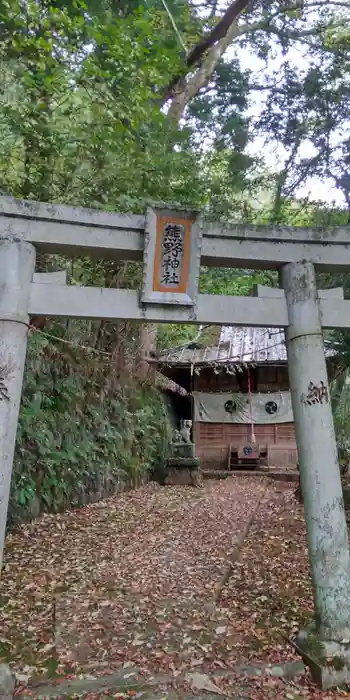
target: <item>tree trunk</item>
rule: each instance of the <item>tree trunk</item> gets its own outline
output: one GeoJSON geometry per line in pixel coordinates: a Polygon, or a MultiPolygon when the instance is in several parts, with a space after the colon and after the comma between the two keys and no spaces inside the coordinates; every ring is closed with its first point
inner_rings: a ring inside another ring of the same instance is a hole
{"type": "Polygon", "coordinates": [[[149,358],[156,345],[157,329],[157,325],[148,323],[140,325],[139,340],[139,351],[136,370],[137,376],[141,381],[151,377],[154,372],[154,368],[148,363],[147,358],[149,358]]]}
{"type": "MultiPolygon", "coordinates": [[[[234,0],[214,28],[200,40],[188,55],[186,60],[187,72],[192,71],[190,77],[184,76],[176,76],[171,82],[162,101],[163,106],[170,100],[168,118],[173,121],[179,122],[189,102],[198,95],[199,91],[208,84],[223,54],[234,39],[245,33],[261,27],[261,23],[248,25],[237,25],[239,17],[249,4],[249,0],[234,0]],[[197,64],[197,69],[192,73],[197,64]]],[[[141,380],[149,376],[150,368],[147,362],[146,358],[155,347],[157,331],[157,326],[149,324],[141,326],[139,340],[140,344],[139,365],[137,374],[141,380]]]]}

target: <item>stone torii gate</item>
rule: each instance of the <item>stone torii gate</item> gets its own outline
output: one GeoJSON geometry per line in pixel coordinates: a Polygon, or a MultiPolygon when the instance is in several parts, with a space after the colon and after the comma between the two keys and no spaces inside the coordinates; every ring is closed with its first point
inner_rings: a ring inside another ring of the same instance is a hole
{"type": "Polygon", "coordinates": [[[321,662],[328,656],[342,659],[341,668],[322,665],[321,682],[325,685],[344,681],[350,674],[350,562],[348,540],[321,328],[350,328],[350,301],[344,300],[342,290],[316,291],[315,270],[350,270],[350,229],[346,227],[304,228],[257,226],[226,226],[207,223],[194,211],[161,207],[148,208],[145,216],[120,214],[3,198],[0,202],[0,551],[3,549],[10,484],[30,316],[59,316],[80,318],[125,319],[139,321],[275,327],[286,327],[290,385],[296,430],[314,596],[316,633],[322,647],[321,662]],[[56,274],[35,274],[35,252],[145,262],[142,291],[61,285],[56,274]],[[280,289],[272,289],[258,286],[255,297],[236,297],[198,294],[199,265],[280,270],[280,289]]]}

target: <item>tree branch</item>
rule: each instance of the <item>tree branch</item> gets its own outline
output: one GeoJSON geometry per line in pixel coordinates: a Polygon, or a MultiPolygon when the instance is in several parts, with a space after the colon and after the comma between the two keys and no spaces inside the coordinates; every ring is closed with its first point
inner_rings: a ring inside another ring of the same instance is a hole
{"type": "Polygon", "coordinates": [[[210,49],[195,74],[186,81],[178,81],[177,88],[172,95],[168,95],[163,104],[172,96],[172,102],[168,113],[170,117],[178,121],[181,117],[185,108],[191,99],[197,95],[200,89],[206,85],[210,79],[214,71],[216,66],[224,53],[233,40],[240,36],[266,27],[269,20],[265,20],[251,24],[246,24],[238,25],[234,23],[230,26],[225,36],[213,46],[210,49]]]}
{"type": "MultiPolygon", "coordinates": [[[[218,41],[224,37],[233,23],[247,6],[249,4],[249,0],[234,0],[221,19],[214,28],[199,41],[186,57],[186,63],[187,71],[199,62],[207,50],[211,48],[218,41]]],[[[181,80],[181,76],[177,74],[171,82],[167,89],[167,92],[164,98],[163,105],[175,94],[176,88],[181,80]]]]}
{"type": "Polygon", "coordinates": [[[228,8],[221,19],[212,30],[209,34],[204,37],[189,53],[186,60],[186,64],[188,68],[198,63],[206,51],[212,47],[216,42],[225,37],[230,27],[247,6],[250,0],[235,0],[228,8]]]}
{"type": "MultiPolygon", "coordinates": [[[[295,41],[308,37],[319,36],[325,28],[325,25],[319,24],[308,29],[286,31],[273,24],[273,20],[288,11],[301,9],[304,0],[298,0],[286,7],[280,9],[271,16],[264,15],[261,20],[253,23],[238,24],[236,20],[249,4],[249,0],[234,0],[214,29],[199,42],[188,55],[186,60],[187,74],[194,65],[200,64],[195,73],[191,75],[176,76],[171,82],[164,97],[161,101],[162,106],[171,99],[171,105],[168,113],[170,117],[178,121],[181,117],[187,105],[209,81],[217,65],[230,43],[240,36],[257,31],[263,30],[268,34],[272,34],[295,41]]],[[[330,4],[347,6],[347,0],[326,0],[330,4]]],[[[308,7],[325,6],[325,0],[314,0],[308,7]]],[[[343,20],[332,24],[333,27],[342,26],[343,20]]]]}

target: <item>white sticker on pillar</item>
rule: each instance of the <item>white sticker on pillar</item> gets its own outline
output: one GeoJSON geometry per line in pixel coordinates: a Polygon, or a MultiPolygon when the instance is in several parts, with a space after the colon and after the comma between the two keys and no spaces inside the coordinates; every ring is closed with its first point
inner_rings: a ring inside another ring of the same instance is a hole
{"type": "Polygon", "coordinates": [[[196,212],[187,210],[183,211],[175,211],[162,208],[148,208],[146,215],[145,241],[144,256],[144,273],[142,302],[191,306],[195,305],[198,288],[202,235],[201,226],[196,212]]]}

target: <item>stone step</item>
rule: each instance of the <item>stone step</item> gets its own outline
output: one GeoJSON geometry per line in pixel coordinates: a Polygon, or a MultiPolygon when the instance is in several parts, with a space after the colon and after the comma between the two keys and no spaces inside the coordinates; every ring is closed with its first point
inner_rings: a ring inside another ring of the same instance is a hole
{"type": "MultiPolygon", "coordinates": [[[[175,692],[166,690],[167,686],[173,681],[173,675],[157,674],[152,679],[143,679],[136,669],[128,668],[118,672],[96,678],[89,676],[81,678],[62,680],[56,683],[47,681],[30,683],[21,692],[20,688],[16,688],[16,698],[25,698],[32,700],[36,698],[68,698],[87,695],[93,693],[103,693],[106,699],[111,692],[111,697],[122,696],[128,697],[128,692],[132,691],[133,697],[142,700],[200,700],[216,700],[223,697],[222,695],[206,693],[202,695],[179,695],[175,692]],[[163,686],[164,690],[160,690],[163,686]]],[[[243,684],[237,683],[237,692],[235,696],[230,695],[231,700],[247,700],[250,696],[250,692],[247,686],[247,676],[261,676],[265,674],[289,680],[305,673],[305,665],[300,661],[293,661],[272,665],[255,663],[245,664],[238,664],[231,669],[215,671],[207,675],[206,671],[197,670],[195,675],[202,673],[214,683],[221,678],[244,676],[243,684]]],[[[183,674],[181,679],[189,681],[189,677],[183,674]]]]}
{"type": "Polygon", "coordinates": [[[204,479],[224,479],[232,477],[241,477],[246,476],[259,478],[260,477],[267,477],[270,479],[278,481],[293,482],[297,483],[299,478],[299,472],[292,470],[283,470],[276,468],[259,468],[261,469],[249,470],[239,470],[235,471],[223,470],[205,470],[201,472],[204,479]]]}
{"type": "Polygon", "coordinates": [[[282,471],[272,470],[267,473],[268,478],[278,481],[291,482],[297,483],[299,480],[299,474],[298,472],[288,471],[282,471]]]}

